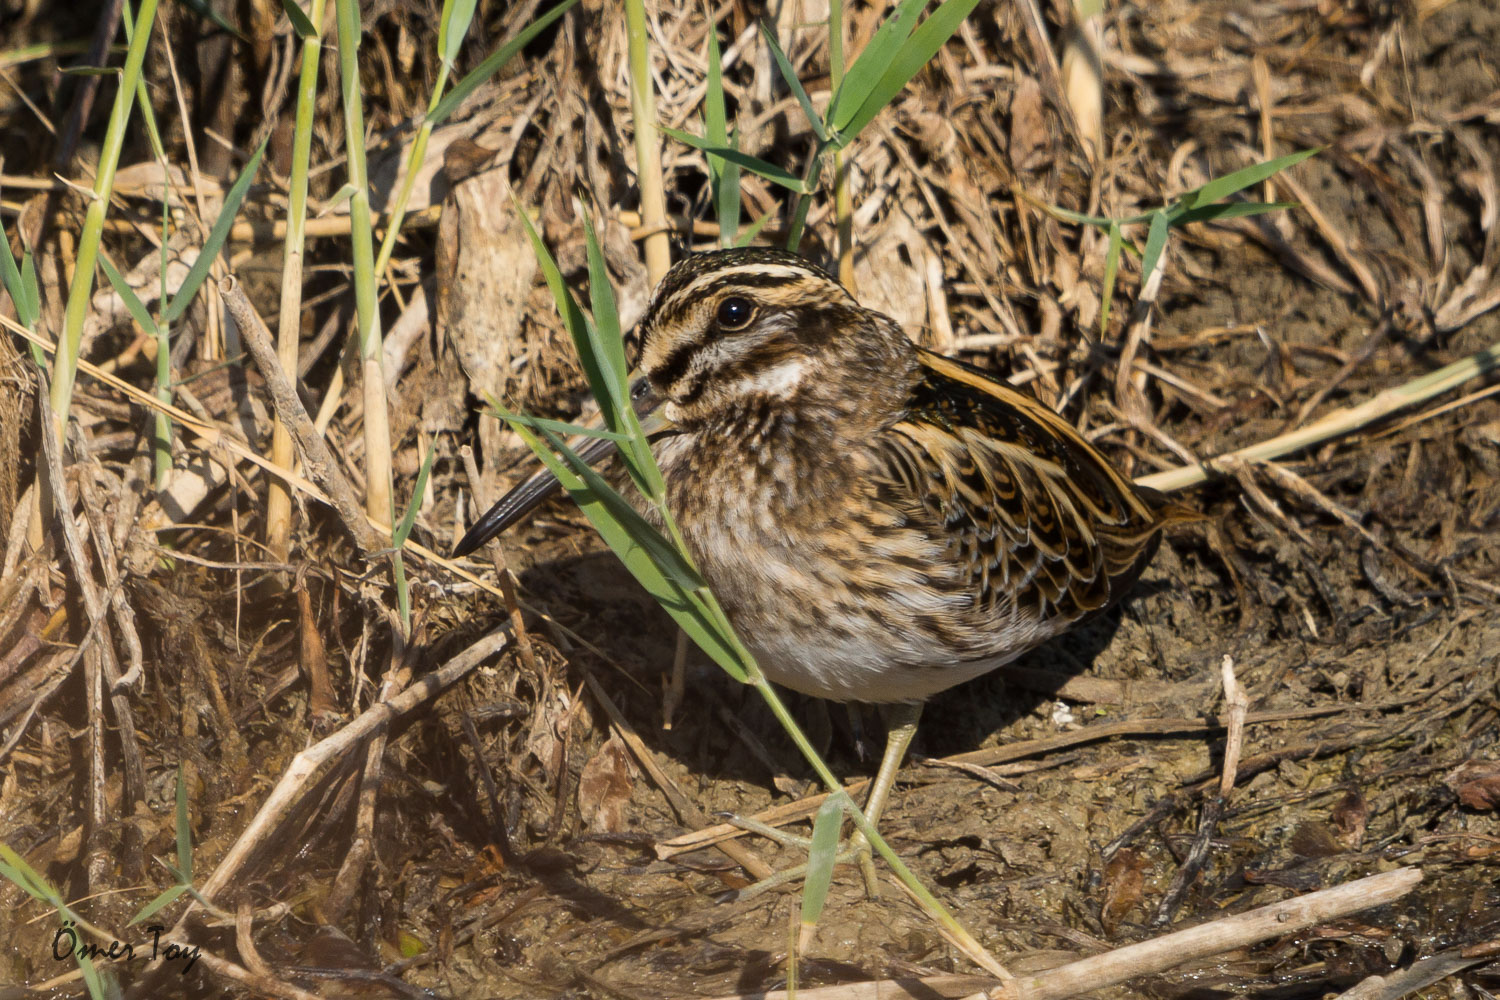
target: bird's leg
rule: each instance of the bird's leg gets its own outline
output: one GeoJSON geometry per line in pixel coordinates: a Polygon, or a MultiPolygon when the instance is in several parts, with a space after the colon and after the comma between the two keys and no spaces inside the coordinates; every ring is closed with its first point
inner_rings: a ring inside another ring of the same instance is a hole
{"type": "MultiPolygon", "coordinates": [[[[923,705],[919,702],[881,705],[881,713],[887,727],[887,745],[878,771],[874,780],[863,811],[871,827],[876,827],[887,801],[897,773],[915,734],[923,705]]],[[[855,829],[850,841],[863,874],[868,894],[872,897],[878,896],[878,884],[873,863],[871,845],[862,830],[855,829]]]]}

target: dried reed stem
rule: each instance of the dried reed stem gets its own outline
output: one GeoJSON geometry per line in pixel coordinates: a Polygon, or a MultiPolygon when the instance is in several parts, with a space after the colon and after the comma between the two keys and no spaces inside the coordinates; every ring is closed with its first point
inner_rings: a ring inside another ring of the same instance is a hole
{"type": "Polygon", "coordinates": [[[383,365],[382,335],[377,300],[377,276],[374,266],[374,249],[364,146],[364,123],[357,57],[361,31],[359,7],[355,0],[337,0],[337,26],[342,104],[344,112],[348,181],[350,187],[351,247],[360,348],[366,476],[365,510],[372,521],[389,526],[393,519],[392,452],[383,365]]]}
{"type": "MultiPolygon", "coordinates": [[[[311,143],[316,105],[321,37],[303,38],[294,131],[277,333],[277,352],[283,372],[297,373],[302,293],[302,263],[307,215],[306,206],[311,143]]],[[[281,481],[271,477],[267,501],[267,543],[275,559],[285,562],[289,556],[291,524],[291,493],[281,481]]],[[[291,434],[278,415],[273,427],[271,462],[286,468],[293,468],[294,448],[291,434]]],[[[313,0],[308,17],[316,27],[323,24],[326,0],[313,0]]]]}
{"type": "Polygon", "coordinates": [[[1405,867],[1259,908],[1074,962],[1036,975],[1021,977],[1014,986],[968,998],[979,1000],[1062,1000],[1141,976],[1158,973],[1190,961],[1204,959],[1352,913],[1388,903],[1410,892],[1423,878],[1419,868],[1405,867]]]}
{"type": "Polygon", "coordinates": [[[653,286],[664,276],[670,267],[670,245],[666,225],[666,208],[660,160],[660,142],[656,130],[655,94],[651,79],[647,24],[643,0],[627,0],[625,5],[629,51],[630,93],[635,139],[642,222],[652,232],[644,241],[648,279],[653,286]]]}
{"type": "Polygon", "coordinates": [[[1136,481],[1138,485],[1169,492],[1194,486],[1230,471],[1236,462],[1257,463],[1280,457],[1356,430],[1403,408],[1428,400],[1460,385],[1472,378],[1500,369],[1500,344],[1496,344],[1401,386],[1385,390],[1361,404],[1337,410],[1308,426],[1208,460],[1196,466],[1186,466],[1142,477],[1136,481]]]}

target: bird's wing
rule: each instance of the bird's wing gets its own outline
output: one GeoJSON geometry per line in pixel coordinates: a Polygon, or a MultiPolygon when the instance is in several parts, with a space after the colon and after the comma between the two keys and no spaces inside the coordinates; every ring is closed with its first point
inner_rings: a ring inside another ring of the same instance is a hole
{"type": "Polygon", "coordinates": [[[904,417],[882,434],[879,449],[890,490],[904,496],[911,511],[941,537],[951,556],[967,569],[966,589],[989,608],[1016,602],[1016,610],[1056,624],[1070,624],[1104,609],[1130,587],[1154,552],[1162,522],[1154,498],[1132,486],[1066,421],[1035,400],[995,381],[982,371],[923,350],[919,380],[912,389],[904,417]]]}

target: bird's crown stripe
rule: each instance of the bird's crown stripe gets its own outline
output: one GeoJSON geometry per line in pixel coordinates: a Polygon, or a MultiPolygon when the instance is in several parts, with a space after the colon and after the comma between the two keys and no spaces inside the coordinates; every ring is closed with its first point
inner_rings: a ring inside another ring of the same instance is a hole
{"type": "Polygon", "coordinates": [[[678,289],[672,290],[657,305],[662,313],[670,313],[686,303],[697,301],[720,290],[737,286],[760,289],[776,288],[794,284],[805,279],[818,279],[816,273],[806,268],[784,265],[773,264],[769,265],[744,265],[713,270],[698,275],[678,289]]]}

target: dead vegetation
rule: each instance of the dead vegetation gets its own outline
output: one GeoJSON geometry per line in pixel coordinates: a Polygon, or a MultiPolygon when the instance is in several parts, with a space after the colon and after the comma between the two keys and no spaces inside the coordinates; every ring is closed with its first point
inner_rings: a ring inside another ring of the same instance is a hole
{"type": "MultiPolygon", "coordinates": [[[[362,394],[342,347],[352,323],[342,124],[329,54],[318,111],[298,369],[303,404],[331,454],[294,483],[290,555],[264,546],[272,391],[209,291],[173,330],[178,434],[172,487],[152,491],[147,412],[156,349],[106,283],[94,294],[66,444],[55,441],[27,341],[0,337],[0,837],[108,935],[141,943],[128,918],[173,880],[175,776],[185,774],[197,885],[226,912],[191,914],[173,930],[203,949],[196,968],[114,965],[132,996],[250,994],[640,997],[758,995],[785,982],[790,895],[715,901],[790,855],[714,826],[726,809],[791,824],[815,811],[801,763],[758,704],[690,653],[685,705],[662,693],[674,652],[669,623],[560,503],[503,541],[522,606],[499,564],[454,566],[407,548],[416,628],[402,640],[387,563],[361,515],[313,500],[325,474],[363,494],[362,394]],[[33,548],[29,511],[50,475],[69,502],[33,548]]],[[[1404,865],[1423,881],[1401,898],[1098,991],[1100,997],[1486,997],[1500,989],[1500,671],[1500,409],[1493,375],[1275,462],[1240,462],[1184,496],[1219,528],[1175,536],[1122,613],[935,701],[882,829],[985,947],[1019,976],[1404,865]],[[1220,666],[1228,656],[1249,702],[1237,766],[1227,769],[1220,666]]],[[[924,343],[998,369],[1074,419],[1120,464],[1141,477],[1237,450],[1304,426],[1499,343],[1500,15],[1487,0],[1327,3],[1169,2],[1107,8],[1094,36],[1105,96],[1097,126],[1075,92],[1087,61],[1049,7],[987,2],[851,151],[855,285],[924,343]],[[1125,217],[1247,163],[1315,145],[1324,151],[1256,194],[1299,209],[1176,231],[1152,306],[1128,255],[1107,330],[1099,331],[1105,239],[1038,206],[1125,217]]],[[[434,135],[381,299],[399,511],[429,447],[437,454],[412,539],[446,552],[476,506],[530,470],[525,447],[474,409],[483,392],[548,415],[577,413],[586,392],[510,199],[530,208],[571,281],[584,277],[582,204],[593,205],[627,325],[648,296],[620,8],[585,2],[540,37],[434,135]],[[478,444],[477,486],[459,450],[478,444]]],[[[296,42],[274,3],[212,4],[253,41],[236,39],[185,4],[164,6],[146,81],[174,170],[172,251],[196,247],[247,152],[269,133],[268,158],[222,257],[262,317],[276,315],[296,42]]],[[[58,333],[81,215],[114,78],[56,76],[58,64],[101,63],[68,43],[115,36],[116,6],[40,3],[0,9],[0,214],[13,251],[35,249],[46,341],[58,333]]],[[[897,979],[915,996],[965,996],[990,986],[895,889],[868,901],[855,873],[841,871],[818,937],[800,962],[801,995],[851,997],[866,980],[897,979]]],[[[814,100],[827,99],[828,57],[814,0],[772,9],[737,3],[714,9],[743,150],[798,171],[811,137],[754,26],[769,16],[814,100]]],[[[384,211],[434,75],[435,10],[403,3],[368,10],[361,61],[376,212],[384,211]]],[[[163,184],[144,134],[129,136],[104,249],[142,299],[159,295],[163,184]]],[[[697,128],[708,26],[701,6],[666,0],[652,10],[659,122],[697,128]]],[[[57,915],[2,881],[7,980],[35,988],[74,970],[52,956],[57,915]]],[[[702,154],[668,142],[662,159],[675,241],[703,246],[715,237],[702,154]]],[[[462,60],[472,64],[547,8],[524,3],[484,8],[462,60]]],[[[869,772],[841,715],[802,704],[841,774],[869,772]]],[[[785,231],[787,192],[746,177],[745,219],[771,212],[762,240],[785,231]]],[[[815,201],[804,252],[826,258],[833,245],[833,198],[815,201]]],[[[886,13],[877,4],[846,11],[853,52],[886,13]]]]}

